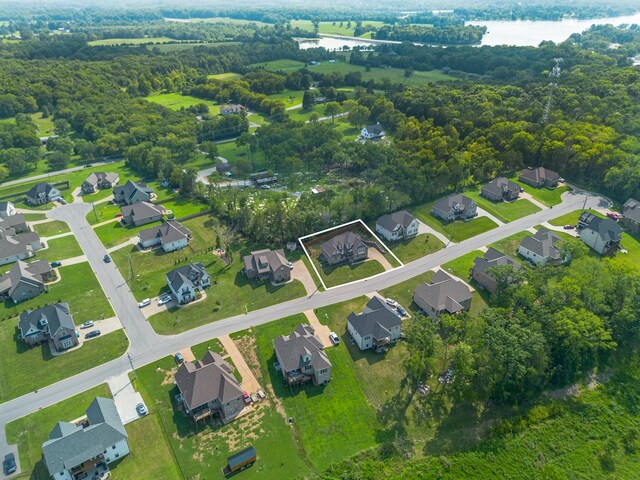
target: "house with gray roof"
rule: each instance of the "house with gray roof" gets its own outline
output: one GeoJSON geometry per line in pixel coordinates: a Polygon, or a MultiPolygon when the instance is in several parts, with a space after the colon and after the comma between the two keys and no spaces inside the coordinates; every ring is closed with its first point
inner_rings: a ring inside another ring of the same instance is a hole
{"type": "Polygon", "coordinates": [[[122,223],[128,226],[140,226],[161,220],[166,211],[164,207],[143,201],[129,205],[125,205],[121,207],[122,217],[122,223]]]}
{"type": "Polygon", "coordinates": [[[278,361],[278,367],[288,385],[302,384],[311,381],[315,385],[325,384],[330,381],[332,365],[323,349],[322,341],[315,334],[315,330],[310,325],[299,324],[289,336],[281,335],[273,340],[275,354],[278,361]]]}
{"type": "Polygon", "coordinates": [[[536,168],[529,168],[521,170],[519,174],[519,180],[522,182],[537,188],[546,187],[552,189],[557,187],[560,177],[558,173],[544,167],[538,167],[536,168]]]}
{"type": "Polygon", "coordinates": [[[191,231],[176,220],[169,220],[157,226],[142,230],[138,234],[140,245],[145,248],[151,248],[156,246],[160,246],[166,252],[178,250],[186,247],[191,238],[191,231]]]}
{"type": "Polygon", "coordinates": [[[366,305],[363,311],[359,313],[351,313],[347,319],[347,330],[358,347],[362,350],[372,349],[376,352],[382,352],[388,350],[389,346],[397,341],[401,335],[402,320],[395,310],[390,307],[386,302],[378,297],[373,297],[366,305]]]}
{"type": "Polygon", "coordinates": [[[33,310],[27,310],[20,315],[18,325],[22,339],[31,347],[47,341],[51,341],[57,351],[63,351],[79,344],[78,339],[76,334],[75,325],[67,303],[52,304],[33,310]]]}
{"type": "Polygon", "coordinates": [[[519,245],[518,250],[518,254],[522,256],[531,262],[538,266],[557,265],[568,260],[568,258],[563,258],[557,244],[563,240],[556,234],[541,226],[533,236],[528,236],[523,239],[519,245]]]}
{"type": "Polygon", "coordinates": [[[0,215],[0,229],[4,230],[13,229],[15,234],[18,234],[30,231],[24,214],[16,214],[4,217],[0,215]]]}
{"type": "Polygon", "coordinates": [[[14,264],[9,272],[0,277],[0,299],[5,300],[10,299],[15,303],[17,303],[28,300],[44,292],[46,289],[45,283],[53,279],[53,272],[49,263],[45,260],[41,260],[27,264],[19,260],[14,264]]]}
{"type": "Polygon", "coordinates": [[[385,134],[383,128],[378,122],[377,124],[366,126],[361,130],[361,135],[362,139],[367,140],[372,140],[382,138],[385,134]]]}
{"type": "Polygon", "coordinates": [[[220,108],[220,115],[224,116],[234,114],[240,114],[246,111],[245,107],[239,104],[232,104],[228,105],[222,105],[220,108]]]}
{"type": "Polygon", "coordinates": [[[42,446],[43,456],[43,462],[52,478],[56,480],[71,480],[107,478],[109,471],[109,464],[126,456],[130,451],[128,440],[128,435],[117,411],[114,400],[96,396],[86,411],[86,417],[76,423],[64,422],[58,422],[42,446]]]}
{"type": "Polygon", "coordinates": [[[201,360],[194,362],[185,362],[181,364],[175,375],[175,382],[180,392],[186,413],[196,421],[218,413],[225,423],[236,417],[244,409],[244,402],[242,389],[233,374],[233,370],[225,360],[217,353],[208,351],[201,360]]]}
{"type": "Polygon", "coordinates": [[[419,221],[406,211],[402,210],[394,213],[384,215],[378,218],[376,222],[376,232],[389,241],[395,241],[416,236],[418,233],[419,221]]]}
{"type": "Polygon", "coordinates": [[[130,180],[129,180],[122,186],[118,185],[113,190],[114,196],[114,200],[118,203],[129,205],[132,205],[139,202],[150,202],[156,197],[153,189],[142,184],[138,184],[130,180]]]}
{"type": "Polygon", "coordinates": [[[583,242],[601,255],[605,255],[614,254],[620,246],[622,231],[618,223],[610,218],[601,218],[588,212],[583,212],[580,217],[577,226],[577,230],[583,242]]]}
{"type": "Polygon", "coordinates": [[[622,221],[625,226],[630,230],[636,233],[640,233],[640,202],[630,197],[623,205],[623,217],[622,221]]]}
{"type": "Polygon", "coordinates": [[[509,201],[513,201],[518,199],[520,194],[520,186],[516,183],[504,177],[499,177],[484,185],[481,189],[481,195],[486,198],[494,202],[509,201]]]}
{"type": "Polygon", "coordinates": [[[431,214],[445,222],[448,222],[456,220],[469,220],[477,216],[477,203],[467,196],[460,194],[455,194],[443,198],[437,201],[432,207],[431,214]]]}
{"type": "Polygon", "coordinates": [[[244,270],[249,280],[257,279],[264,280],[269,280],[277,283],[289,281],[291,277],[291,269],[289,266],[290,262],[286,258],[283,249],[273,250],[266,249],[252,252],[251,254],[243,257],[244,270]]]}
{"type": "Polygon", "coordinates": [[[351,264],[362,262],[368,258],[368,247],[358,235],[350,231],[348,231],[337,235],[321,245],[321,259],[330,265],[336,265],[347,262],[351,264]]]}
{"type": "Polygon", "coordinates": [[[87,177],[81,186],[81,191],[86,194],[96,193],[99,189],[106,189],[113,188],[119,183],[119,175],[114,172],[92,172],[87,177]]]}
{"type": "Polygon", "coordinates": [[[57,188],[50,184],[45,182],[40,182],[35,185],[29,190],[26,193],[26,201],[32,205],[36,206],[45,204],[57,200],[61,197],[61,192],[57,188]]]}
{"type": "Polygon", "coordinates": [[[492,268],[499,265],[503,265],[511,267],[514,271],[518,271],[522,269],[521,264],[511,257],[490,247],[485,253],[483,257],[476,257],[470,272],[471,277],[483,288],[493,294],[497,293],[498,287],[497,281],[492,273],[492,268]]]}
{"type": "Polygon", "coordinates": [[[469,310],[472,298],[472,293],[467,285],[463,282],[453,278],[441,270],[438,270],[435,275],[431,278],[430,283],[422,283],[415,287],[413,295],[413,300],[424,313],[433,318],[444,313],[454,314],[462,311],[469,310]]]}
{"type": "Polygon", "coordinates": [[[4,229],[0,228],[0,265],[4,265],[35,256],[35,252],[44,247],[37,232],[28,232],[17,235],[13,228],[4,229]]]}
{"type": "Polygon", "coordinates": [[[17,210],[12,202],[4,201],[0,203],[0,217],[2,218],[6,218],[17,214],[17,210]]]}
{"type": "Polygon", "coordinates": [[[181,266],[172,270],[166,274],[167,285],[175,297],[179,304],[184,304],[193,301],[196,297],[196,291],[201,291],[205,288],[210,286],[210,277],[201,261],[187,265],[181,266]]]}

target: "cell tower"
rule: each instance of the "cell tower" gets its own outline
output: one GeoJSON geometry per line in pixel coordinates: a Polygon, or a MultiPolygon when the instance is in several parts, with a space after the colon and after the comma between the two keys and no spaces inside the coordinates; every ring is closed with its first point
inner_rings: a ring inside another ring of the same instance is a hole
{"type": "MultiPolygon", "coordinates": [[[[548,123],[552,107],[555,90],[558,86],[557,82],[552,80],[549,84],[549,93],[542,119],[542,123],[544,124],[548,123]]],[[[561,71],[560,65],[563,61],[563,58],[554,58],[555,65],[549,75],[550,79],[556,79],[560,77],[561,71]]]]}

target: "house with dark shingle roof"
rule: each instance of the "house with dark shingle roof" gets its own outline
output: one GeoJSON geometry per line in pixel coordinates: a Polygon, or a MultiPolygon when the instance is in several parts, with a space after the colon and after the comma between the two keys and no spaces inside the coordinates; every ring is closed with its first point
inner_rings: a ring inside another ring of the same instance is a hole
{"type": "Polygon", "coordinates": [[[353,264],[366,260],[368,257],[368,247],[358,235],[350,231],[348,231],[335,236],[321,245],[321,258],[330,265],[335,265],[347,262],[353,264]]]}
{"type": "Polygon", "coordinates": [[[584,243],[597,252],[602,255],[614,254],[620,245],[622,231],[617,222],[609,218],[601,218],[592,214],[587,212],[583,212],[580,217],[577,226],[580,237],[584,243]]]}
{"type": "Polygon", "coordinates": [[[467,196],[460,194],[455,194],[443,198],[434,203],[431,213],[434,216],[446,222],[457,220],[469,220],[474,218],[477,214],[477,203],[467,196]]]}
{"type": "Polygon", "coordinates": [[[28,232],[16,235],[15,230],[11,228],[5,229],[0,228],[0,266],[29,258],[35,255],[35,252],[44,247],[37,232],[28,232]]]}
{"type": "Polygon", "coordinates": [[[165,252],[175,251],[186,247],[191,237],[191,232],[176,220],[169,220],[157,226],[142,230],[138,234],[141,246],[145,248],[149,248],[160,245],[165,252]]]}
{"type": "Polygon", "coordinates": [[[119,183],[119,175],[114,172],[92,172],[87,177],[81,186],[81,191],[86,194],[96,193],[99,189],[106,189],[113,188],[119,183]]]}
{"type": "Polygon", "coordinates": [[[244,270],[248,279],[270,280],[276,283],[289,281],[291,277],[291,270],[289,266],[289,262],[286,258],[283,249],[273,250],[266,249],[252,252],[251,254],[243,257],[244,270]]]}
{"type": "Polygon", "coordinates": [[[516,183],[504,177],[499,177],[484,185],[481,189],[481,195],[486,198],[494,202],[511,201],[518,199],[520,194],[520,186],[516,183]]]}
{"type": "Polygon", "coordinates": [[[528,236],[523,239],[519,245],[518,250],[518,254],[522,256],[536,265],[541,266],[546,266],[547,264],[556,265],[563,263],[569,259],[563,259],[557,245],[562,239],[556,234],[541,226],[533,236],[528,236]]]}
{"type": "Polygon", "coordinates": [[[423,312],[433,318],[444,313],[454,314],[465,310],[469,310],[471,303],[472,293],[467,285],[463,282],[453,278],[441,270],[438,270],[435,275],[431,278],[430,283],[422,283],[415,287],[413,295],[413,300],[423,312]]]}
{"type": "Polygon", "coordinates": [[[519,174],[519,180],[522,182],[537,188],[546,187],[552,189],[557,187],[560,177],[558,173],[544,167],[538,167],[536,168],[530,168],[521,170],[519,174]]]}
{"type": "Polygon", "coordinates": [[[40,260],[28,264],[21,261],[16,262],[8,273],[0,277],[0,299],[10,299],[15,303],[28,300],[44,292],[46,289],[45,283],[53,278],[52,268],[47,260],[40,260]]]}
{"type": "Polygon", "coordinates": [[[210,276],[206,271],[204,265],[200,262],[182,266],[172,270],[166,274],[166,280],[170,290],[176,298],[179,304],[184,304],[193,301],[196,297],[196,291],[200,291],[210,286],[210,276]]]}
{"type": "Polygon", "coordinates": [[[36,206],[45,204],[58,199],[61,197],[61,192],[51,184],[44,182],[40,182],[32,187],[31,189],[26,192],[26,201],[32,205],[36,206]]]}
{"type": "Polygon", "coordinates": [[[58,422],[42,446],[43,456],[43,462],[52,478],[56,480],[65,480],[106,478],[109,471],[109,464],[126,456],[130,451],[128,440],[128,435],[116,409],[115,402],[111,399],[96,397],[86,411],[86,422],[80,423],[58,422]]]}
{"type": "Polygon", "coordinates": [[[244,402],[242,389],[233,374],[233,370],[229,365],[219,354],[208,351],[201,360],[196,361],[195,363],[187,362],[182,363],[175,375],[175,381],[185,406],[185,412],[193,418],[198,420],[217,413],[226,422],[236,417],[244,409],[244,402]]]}
{"type": "Polygon", "coordinates": [[[413,237],[418,234],[419,222],[410,214],[404,210],[384,215],[378,218],[376,222],[376,232],[389,241],[394,241],[413,237]]]}
{"type": "Polygon", "coordinates": [[[78,345],[78,339],[76,334],[75,325],[67,303],[52,304],[33,310],[28,310],[22,313],[20,316],[18,325],[21,333],[21,337],[30,347],[50,340],[58,351],[62,351],[78,345]]]}
{"type": "Polygon", "coordinates": [[[123,186],[117,186],[113,189],[114,199],[117,203],[122,203],[128,205],[132,205],[139,202],[151,202],[155,197],[154,190],[146,185],[138,184],[130,180],[128,180],[123,186]]]}
{"type": "Polygon", "coordinates": [[[146,202],[141,202],[130,205],[125,205],[121,207],[122,217],[122,223],[128,226],[139,226],[155,222],[161,220],[166,211],[164,207],[146,202]]]}
{"type": "Polygon", "coordinates": [[[475,257],[473,266],[470,271],[471,277],[483,288],[493,294],[497,293],[498,287],[496,280],[491,272],[491,268],[500,265],[506,265],[512,267],[516,272],[522,269],[521,264],[514,259],[498,251],[493,248],[489,248],[485,253],[483,257],[475,257]]]}
{"type": "Polygon", "coordinates": [[[625,226],[630,230],[636,233],[640,233],[640,202],[630,197],[623,205],[623,217],[622,221],[625,226]]]}
{"type": "Polygon", "coordinates": [[[399,315],[384,301],[378,297],[374,297],[367,304],[363,311],[359,313],[351,313],[347,319],[347,330],[356,344],[361,350],[372,349],[377,352],[386,351],[392,343],[394,343],[401,337],[401,331],[402,321],[399,315]]]}
{"type": "Polygon", "coordinates": [[[26,222],[26,218],[24,214],[15,214],[15,215],[4,217],[0,216],[0,229],[4,230],[13,229],[14,233],[18,234],[30,231],[28,226],[26,222]]]}
{"type": "Polygon", "coordinates": [[[332,365],[323,349],[322,341],[315,335],[315,330],[310,325],[299,324],[291,334],[287,336],[281,335],[273,340],[274,349],[281,373],[286,382],[290,385],[295,385],[312,381],[314,385],[326,384],[330,381],[332,365]]]}
{"type": "Polygon", "coordinates": [[[384,131],[381,125],[378,122],[377,124],[366,126],[361,130],[361,137],[366,140],[379,139],[385,135],[384,131]]]}

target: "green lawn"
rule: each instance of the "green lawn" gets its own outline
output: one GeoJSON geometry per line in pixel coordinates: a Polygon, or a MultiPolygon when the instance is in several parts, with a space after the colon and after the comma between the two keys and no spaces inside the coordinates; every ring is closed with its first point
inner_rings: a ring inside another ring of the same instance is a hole
{"type": "Polygon", "coordinates": [[[70,228],[66,222],[55,220],[44,223],[38,224],[33,226],[33,229],[42,237],[47,237],[57,235],[71,231],[70,228]]]}
{"type": "Polygon", "coordinates": [[[274,94],[268,96],[269,99],[282,101],[286,108],[297,105],[302,103],[303,95],[304,91],[296,91],[287,89],[280,93],[274,94]]]}
{"type": "MultiPolygon", "coordinates": [[[[334,22],[327,21],[319,22],[319,33],[324,34],[331,34],[349,36],[353,36],[357,22],[352,21],[349,28],[347,26],[348,20],[344,20],[342,23],[338,21],[334,22]]],[[[298,28],[302,30],[314,31],[314,27],[311,20],[291,20],[290,23],[292,28],[298,28]]],[[[363,27],[369,26],[380,27],[385,23],[380,21],[365,20],[361,22],[363,27]]]]}
{"type": "MultiPolygon", "coordinates": [[[[0,403],[12,399],[85,371],[119,357],[125,353],[128,347],[128,341],[123,330],[119,330],[91,340],[78,349],[56,357],[52,356],[48,344],[29,349],[24,341],[16,339],[19,332],[17,327],[19,319],[15,318],[0,321],[0,354],[3,360],[3,366],[0,370],[0,403]]],[[[80,323],[75,319],[76,326],[80,323]]]]}
{"type": "Polygon", "coordinates": [[[323,470],[332,463],[375,445],[380,439],[379,423],[374,409],[367,402],[354,371],[352,361],[346,347],[342,344],[327,350],[327,354],[332,364],[332,379],[327,386],[314,387],[310,384],[290,389],[286,386],[281,374],[274,369],[275,355],[273,350],[272,339],[281,334],[289,334],[298,323],[305,322],[305,317],[300,314],[254,328],[258,356],[263,375],[272,385],[276,395],[282,403],[288,416],[294,419],[293,425],[300,449],[304,450],[305,457],[317,470],[323,470]]]}
{"type": "Polygon", "coordinates": [[[367,278],[385,271],[384,267],[377,260],[370,260],[354,265],[345,264],[333,267],[320,263],[318,256],[310,251],[311,258],[316,268],[320,274],[327,288],[336,286],[362,279],[367,278]]]}
{"type": "Polygon", "coordinates": [[[527,193],[540,202],[548,206],[552,206],[562,203],[561,197],[562,193],[570,190],[570,188],[566,186],[558,187],[554,189],[542,188],[536,188],[519,181],[516,176],[510,179],[511,180],[519,184],[524,190],[527,193]]]}
{"type": "Polygon", "coordinates": [[[162,206],[171,211],[174,216],[178,219],[192,214],[208,210],[210,208],[206,205],[189,199],[185,199],[181,197],[174,197],[174,199],[161,202],[162,206]]]}
{"type": "Polygon", "coordinates": [[[48,286],[48,291],[30,300],[15,305],[9,301],[5,302],[0,309],[0,318],[5,318],[16,315],[26,310],[38,308],[48,304],[61,301],[68,303],[76,324],[84,323],[83,321],[100,319],[102,315],[106,318],[113,316],[113,311],[88,262],[59,268],[61,280],[48,286]]]}
{"type": "Polygon", "coordinates": [[[284,73],[288,73],[299,70],[299,69],[304,67],[304,63],[299,61],[286,59],[281,59],[262,63],[258,63],[249,65],[250,68],[261,68],[265,70],[277,72],[280,71],[284,73]]]}
{"type": "Polygon", "coordinates": [[[129,44],[136,45],[150,43],[159,43],[180,42],[177,40],[164,36],[162,37],[154,37],[132,38],[114,38],[98,40],[88,42],[88,46],[105,46],[122,45],[129,44]]]}
{"type": "Polygon", "coordinates": [[[47,440],[49,434],[58,421],[71,421],[83,415],[94,398],[98,396],[112,398],[109,388],[105,383],[99,386],[67,399],[61,402],[37,411],[23,418],[13,421],[6,426],[7,439],[9,443],[18,445],[21,469],[26,474],[19,478],[31,478],[35,480],[42,480],[50,478],[42,460],[42,443],[47,440]]]}
{"type": "Polygon", "coordinates": [[[485,254],[479,250],[470,252],[442,265],[444,270],[468,282],[469,280],[469,273],[470,269],[473,265],[473,262],[476,257],[481,257],[485,254]]]}
{"type": "Polygon", "coordinates": [[[84,254],[77,241],[73,235],[67,236],[47,241],[48,248],[38,252],[37,257],[40,258],[46,258],[49,262],[76,257],[84,254]]]}
{"type": "Polygon", "coordinates": [[[435,273],[432,271],[428,271],[424,273],[400,283],[379,291],[379,294],[386,298],[392,298],[399,303],[413,315],[420,314],[420,309],[413,301],[413,293],[416,286],[421,283],[428,283],[435,273]]]}
{"type": "MultiPolygon", "coordinates": [[[[110,248],[116,246],[125,242],[132,237],[136,237],[139,231],[155,226],[161,223],[160,221],[136,227],[126,227],[122,225],[120,221],[115,221],[94,228],[94,230],[100,240],[106,248],[110,248]]],[[[91,212],[88,217],[93,214],[91,212]]]]}
{"type": "Polygon", "coordinates": [[[38,112],[31,115],[32,118],[36,125],[38,133],[38,136],[48,136],[54,134],[53,127],[53,120],[51,116],[46,118],[42,118],[42,112],[38,112]]]}
{"type": "MultiPolygon", "coordinates": [[[[550,224],[556,226],[563,226],[567,224],[573,225],[577,225],[580,216],[583,210],[577,210],[566,214],[549,221],[550,224]]],[[[589,210],[588,213],[590,213],[601,218],[605,218],[605,216],[599,212],[594,210],[589,210]]]]}
{"type": "Polygon", "coordinates": [[[207,79],[212,79],[225,81],[230,80],[236,80],[242,78],[242,75],[237,73],[229,72],[225,72],[227,73],[215,74],[207,75],[207,79]]]}
{"type": "Polygon", "coordinates": [[[402,262],[407,263],[415,260],[440,250],[444,247],[444,243],[440,240],[432,235],[426,234],[421,234],[409,240],[404,240],[397,242],[387,242],[387,246],[390,247],[393,252],[402,262]]]}
{"type": "Polygon", "coordinates": [[[199,104],[206,104],[209,108],[210,114],[214,115],[219,114],[220,106],[214,102],[186,95],[182,95],[178,93],[168,93],[166,94],[156,94],[146,97],[146,100],[152,102],[157,103],[173,110],[178,110],[199,104]]]}
{"type": "Polygon", "coordinates": [[[408,210],[416,217],[439,232],[444,234],[449,238],[453,235],[452,241],[459,242],[490,230],[499,226],[490,219],[486,217],[478,217],[472,220],[466,222],[460,221],[445,223],[431,215],[431,210],[435,200],[424,204],[412,207],[408,210]]]}
{"type": "Polygon", "coordinates": [[[493,243],[488,246],[492,247],[501,252],[514,258],[517,258],[517,253],[518,247],[522,240],[526,237],[534,235],[528,231],[523,231],[493,243]]]}
{"type": "Polygon", "coordinates": [[[496,217],[500,220],[506,223],[531,214],[541,210],[535,205],[527,199],[521,199],[511,202],[493,202],[481,196],[479,188],[474,189],[467,189],[464,194],[476,201],[478,206],[496,217]]]}
{"type": "Polygon", "coordinates": [[[37,213],[26,213],[28,214],[24,214],[26,221],[30,222],[33,221],[45,220],[47,218],[45,213],[41,213],[43,214],[37,213]]]}
{"type": "Polygon", "coordinates": [[[121,212],[120,206],[114,203],[110,202],[103,202],[98,204],[94,204],[94,208],[87,214],[86,218],[89,224],[92,225],[116,218],[116,215],[121,212]]]}

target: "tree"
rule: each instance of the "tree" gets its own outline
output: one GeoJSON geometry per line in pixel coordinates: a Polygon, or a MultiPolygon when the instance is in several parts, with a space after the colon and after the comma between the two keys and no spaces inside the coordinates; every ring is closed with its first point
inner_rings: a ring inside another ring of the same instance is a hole
{"type": "Polygon", "coordinates": [[[199,147],[200,150],[205,153],[209,156],[210,160],[215,161],[216,158],[219,154],[218,148],[217,144],[211,141],[205,141],[200,144],[199,147]]]}
{"type": "Polygon", "coordinates": [[[62,118],[57,118],[59,119],[54,120],[53,125],[54,123],[54,131],[57,135],[64,136],[68,135],[69,134],[71,130],[71,126],[67,120],[62,118]]]}
{"type": "Polygon", "coordinates": [[[60,151],[54,151],[47,156],[47,160],[52,169],[58,170],[66,167],[70,161],[70,156],[68,153],[60,151]]]}
{"type": "Polygon", "coordinates": [[[332,118],[332,123],[333,123],[336,116],[340,113],[341,109],[340,104],[336,102],[328,102],[325,106],[325,115],[332,118]]]}
{"type": "Polygon", "coordinates": [[[303,96],[302,108],[305,109],[310,109],[314,107],[315,103],[315,97],[313,93],[309,90],[305,90],[303,96]]]}
{"type": "Polygon", "coordinates": [[[370,112],[368,108],[360,105],[351,108],[348,114],[348,119],[349,123],[359,129],[365,125],[369,118],[370,112]]]}
{"type": "Polygon", "coordinates": [[[64,137],[59,137],[57,138],[50,138],[47,142],[47,150],[52,151],[65,153],[65,154],[70,156],[73,152],[74,148],[74,143],[71,139],[64,137]]]}
{"type": "Polygon", "coordinates": [[[315,111],[310,113],[309,120],[310,122],[314,123],[318,122],[320,118],[321,118],[319,113],[315,111]]]}
{"type": "Polygon", "coordinates": [[[432,364],[433,356],[436,350],[437,342],[435,327],[435,323],[429,319],[419,315],[414,317],[405,330],[405,335],[407,339],[407,348],[409,352],[409,356],[404,361],[404,366],[407,372],[407,376],[414,382],[424,382],[433,372],[432,364]]]}

